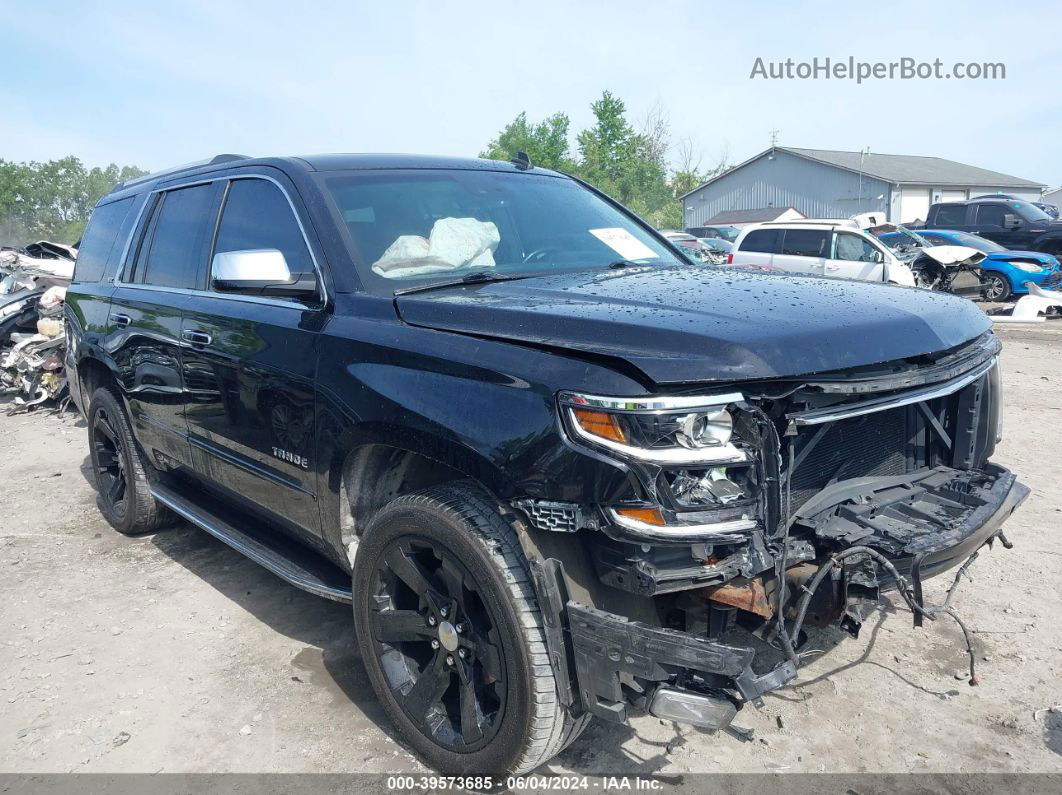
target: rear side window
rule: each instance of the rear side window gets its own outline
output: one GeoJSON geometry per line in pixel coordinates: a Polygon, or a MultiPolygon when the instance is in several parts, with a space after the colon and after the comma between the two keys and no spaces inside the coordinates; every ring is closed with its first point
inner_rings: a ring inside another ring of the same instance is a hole
{"type": "Polygon", "coordinates": [[[751,231],[742,242],[740,246],[740,251],[767,253],[778,253],[782,234],[780,229],[760,229],[751,231]]]}
{"type": "Polygon", "coordinates": [[[965,224],[966,210],[966,205],[956,204],[945,204],[938,207],[935,223],[942,226],[953,226],[965,224]]]}
{"type": "Polygon", "coordinates": [[[826,230],[794,229],[786,229],[784,233],[781,254],[814,257],[823,257],[827,255],[830,233],[826,230]]]}
{"type": "Polygon", "coordinates": [[[162,195],[137,267],[137,282],[155,286],[193,288],[213,229],[215,187],[212,183],[169,191],[162,195]]]}
{"type": "Polygon", "coordinates": [[[222,214],[214,253],[248,250],[275,249],[283,253],[291,274],[313,272],[312,260],[296,218],[286,197],[276,185],[264,179],[236,179],[231,184],[222,214]]]}
{"type": "Polygon", "coordinates": [[[102,279],[120,230],[133,202],[131,197],[97,207],[93,212],[83,235],[76,262],[73,280],[77,282],[97,282],[102,279]]]}

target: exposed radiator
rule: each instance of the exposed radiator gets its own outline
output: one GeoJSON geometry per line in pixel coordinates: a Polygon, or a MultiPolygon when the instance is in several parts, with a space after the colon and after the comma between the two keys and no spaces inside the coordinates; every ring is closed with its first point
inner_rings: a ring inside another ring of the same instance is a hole
{"type": "MultiPolygon", "coordinates": [[[[832,425],[796,469],[791,486],[791,506],[794,511],[816,493],[833,481],[869,476],[884,476],[904,474],[906,470],[906,450],[908,438],[906,424],[907,408],[901,407],[836,422],[832,425]]],[[[802,449],[814,436],[819,428],[812,426],[801,429],[795,445],[795,453],[798,457],[802,449]]]]}

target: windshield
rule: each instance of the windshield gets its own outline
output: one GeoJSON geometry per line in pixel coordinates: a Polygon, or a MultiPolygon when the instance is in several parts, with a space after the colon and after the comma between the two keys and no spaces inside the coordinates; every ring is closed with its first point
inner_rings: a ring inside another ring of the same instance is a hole
{"type": "Polygon", "coordinates": [[[726,240],[717,238],[700,238],[698,239],[701,244],[714,251],[725,253],[729,253],[732,249],[732,243],[726,240]]]}
{"type": "Polygon", "coordinates": [[[946,238],[941,238],[933,242],[933,245],[957,245],[964,246],[976,249],[985,253],[990,253],[1008,250],[1003,246],[980,236],[958,232],[952,233],[946,238]]]}
{"type": "Polygon", "coordinates": [[[895,231],[877,235],[876,236],[893,250],[909,249],[919,247],[927,247],[933,244],[920,235],[903,226],[897,226],[895,231]]]}
{"type": "Polygon", "coordinates": [[[1039,208],[1029,202],[1023,201],[1014,201],[1009,203],[1012,208],[1025,220],[1031,222],[1049,222],[1053,220],[1049,215],[1039,208]]]}
{"type": "Polygon", "coordinates": [[[617,261],[651,264],[680,264],[682,260],[625,214],[572,180],[545,175],[473,170],[422,170],[347,172],[324,180],[349,236],[352,252],[362,280],[371,289],[389,292],[415,284],[462,278],[477,271],[506,276],[548,273],[566,270],[606,268],[617,261]]]}

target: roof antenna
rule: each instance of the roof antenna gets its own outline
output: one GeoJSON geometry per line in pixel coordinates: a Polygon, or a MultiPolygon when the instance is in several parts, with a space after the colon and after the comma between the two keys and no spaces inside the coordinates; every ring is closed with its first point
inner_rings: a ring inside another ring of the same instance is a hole
{"type": "Polygon", "coordinates": [[[533,165],[527,153],[522,151],[520,151],[509,161],[520,170],[529,170],[533,168],[533,165]]]}

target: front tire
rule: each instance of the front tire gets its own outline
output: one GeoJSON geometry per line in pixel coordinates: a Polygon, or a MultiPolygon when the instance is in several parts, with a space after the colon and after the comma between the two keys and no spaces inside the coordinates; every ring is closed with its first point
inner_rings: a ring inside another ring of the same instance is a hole
{"type": "Polygon", "coordinates": [[[94,391],[87,413],[88,435],[94,485],[98,493],[97,504],[105,519],[119,532],[126,535],[139,535],[160,529],[172,518],[172,514],[151,496],[146,466],[122,405],[110,389],[102,387],[94,391]]]}
{"type": "Polygon", "coordinates": [[[986,281],[985,298],[987,301],[998,302],[1003,301],[1010,297],[1012,290],[1009,281],[1003,275],[996,273],[988,273],[986,281]]]}
{"type": "Polygon", "coordinates": [[[564,748],[586,724],[584,719],[572,720],[560,703],[527,564],[514,531],[473,483],[458,483],[398,498],[379,511],[362,538],[354,564],[353,581],[355,624],[362,658],[380,702],[411,746],[436,770],[449,775],[519,774],[534,769],[564,748]]]}

